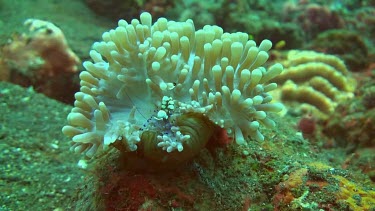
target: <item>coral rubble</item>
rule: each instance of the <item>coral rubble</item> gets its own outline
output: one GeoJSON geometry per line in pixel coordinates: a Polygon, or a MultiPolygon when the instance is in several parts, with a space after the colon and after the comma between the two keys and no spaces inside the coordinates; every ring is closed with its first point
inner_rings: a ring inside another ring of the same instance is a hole
{"type": "Polygon", "coordinates": [[[71,81],[74,76],[78,71],[80,60],[70,48],[61,29],[50,22],[36,19],[27,19],[24,24],[30,28],[28,33],[17,36],[1,49],[0,70],[0,79],[25,86],[33,86],[37,91],[45,94],[48,96],[62,101],[69,102],[71,95],[77,89],[71,81]]]}

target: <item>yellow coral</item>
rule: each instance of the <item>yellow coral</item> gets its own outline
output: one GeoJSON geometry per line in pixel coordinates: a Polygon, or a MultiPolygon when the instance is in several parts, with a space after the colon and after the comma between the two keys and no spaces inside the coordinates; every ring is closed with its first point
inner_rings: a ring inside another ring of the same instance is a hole
{"type": "Polygon", "coordinates": [[[294,101],[302,103],[306,103],[314,106],[321,111],[325,113],[329,113],[329,112],[333,111],[333,106],[335,105],[332,101],[331,99],[330,99],[320,92],[319,92],[313,88],[308,86],[299,86],[291,81],[287,81],[281,88],[282,96],[281,94],[281,99],[283,100],[290,101],[294,101]]]}
{"type": "Polygon", "coordinates": [[[335,175],[336,176],[332,176],[339,181],[339,191],[336,196],[337,200],[347,203],[352,210],[374,210],[375,208],[375,191],[373,190],[367,190],[363,189],[357,184],[341,176],[335,175]]]}
{"type": "Polygon", "coordinates": [[[318,161],[314,161],[316,162],[312,162],[307,164],[310,169],[314,169],[314,171],[325,172],[323,171],[328,171],[334,168],[325,163],[318,161]]]}
{"type": "Polygon", "coordinates": [[[339,101],[353,96],[352,92],[354,89],[355,83],[348,76],[349,72],[341,59],[335,56],[311,51],[290,51],[286,60],[281,63],[285,66],[285,71],[273,80],[282,85],[281,90],[281,100],[301,103],[305,106],[308,105],[308,109],[324,115],[333,111],[339,101]]]}

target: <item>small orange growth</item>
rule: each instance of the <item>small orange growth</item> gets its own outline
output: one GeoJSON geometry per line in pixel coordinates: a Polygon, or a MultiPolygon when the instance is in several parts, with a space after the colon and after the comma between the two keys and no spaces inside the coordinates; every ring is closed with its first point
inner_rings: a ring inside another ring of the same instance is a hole
{"type": "Polygon", "coordinates": [[[308,169],[304,168],[300,168],[302,169],[298,169],[290,174],[288,179],[284,182],[279,183],[276,188],[277,193],[276,194],[273,199],[273,202],[276,207],[278,207],[282,204],[290,204],[296,197],[292,194],[292,189],[297,188],[304,184],[306,179],[305,177],[308,173],[308,169]]]}
{"type": "Polygon", "coordinates": [[[310,180],[306,182],[306,185],[310,187],[312,186],[319,187],[319,189],[321,189],[325,187],[329,184],[327,181],[312,181],[310,180]]]}

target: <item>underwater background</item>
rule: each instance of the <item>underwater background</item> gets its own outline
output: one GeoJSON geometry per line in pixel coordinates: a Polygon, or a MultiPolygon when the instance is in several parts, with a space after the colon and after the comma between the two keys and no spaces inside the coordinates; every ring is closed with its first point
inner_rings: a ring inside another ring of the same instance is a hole
{"type": "Polygon", "coordinates": [[[375,210],[375,0],[337,0],[327,1],[291,0],[287,1],[217,0],[202,1],[142,0],[129,1],[113,0],[104,1],[96,0],[28,0],[20,1],[0,0],[0,210],[242,210],[375,210]],[[194,20],[196,30],[208,25],[218,25],[226,32],[245,32],[258,43],[265,39],[271,40],[273,44],[266,67],[279,62],[284,66],[284,71],[271,82],[278,83],[278,88],[272,92],[276,102],[282,102],[286,108],[279,114],[273,114],[272,119],[277,123],[275,128],[262,128],[265,141],[250,140],[247,145],[237,145],[232,138],[223,133],[214,134],[216,142],[206,146],[194,158],[175,169],[154,171],[140,167],[135,170],[128,169],[116,153],[106,154],[91,162],[77,165],[81,156],[70,151],[70,140],[62,134],[61,129],[66,123],[67,116],[74,104],[74,94],[80,90],[79,74],[84,68],[81,63],[90,59],[89,53],[93,43],[101,40],[104,32],[116,27],[119,19],[130,21],[145,11],[151,13],[154,21],[161,17],[176,21],[194,20]]]}

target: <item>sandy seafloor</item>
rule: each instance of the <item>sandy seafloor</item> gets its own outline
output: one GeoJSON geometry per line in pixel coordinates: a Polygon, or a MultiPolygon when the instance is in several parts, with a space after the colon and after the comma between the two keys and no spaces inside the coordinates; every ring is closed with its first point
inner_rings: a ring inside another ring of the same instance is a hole
{"type": "Polygon", "coordinates": [[[69,151],[69,143],[65,137],[61,134],[61,126],[66,120],[66,116],[70,109],[70,107],[54,100],[46,98],[44,95],[36,93],[31,89],[26,89],[9,83],[1,82],[0,85],[0,205],[0,210],[4,211],[13,210],[67,210],[78,185],[83,181],[83,172],[77,168],[77,164],[78,156],[69,151]]]}

